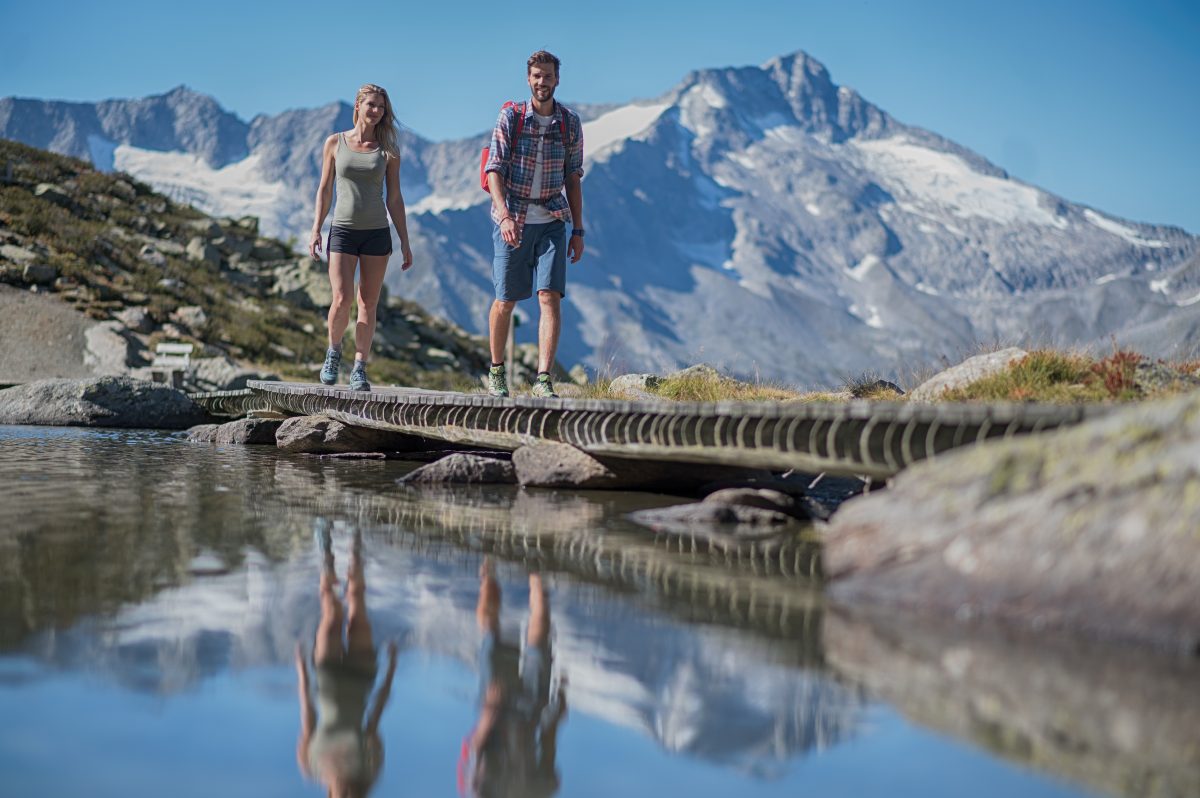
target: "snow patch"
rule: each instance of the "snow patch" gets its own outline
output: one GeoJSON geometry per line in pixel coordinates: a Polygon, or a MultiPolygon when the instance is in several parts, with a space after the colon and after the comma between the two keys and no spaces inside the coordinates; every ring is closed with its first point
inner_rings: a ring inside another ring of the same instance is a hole
{"type": "Polygon", "coordinates": [[[666,103],[652,105],[628,105],[606,113],[583,125],[583,139],[587,156],[590,161],[607,148],[632,138],[643,131],[661,115],[669,107],[666,103]]]}
{"type": "Polygon", "coordinates": [[[961,158],[953,154],[936,151],[913,142],[903,135],[891,138],[847,143],[846,147],[856,149],[870,168],[878,174],[885,188],[894,196],[907,198],[918,204],[946,210],[961,218],[979,218],[1005,225],[1025,223],[1062,229],[1067,228],[1067,222],[1041,206],[1042,191],[1012,180],[982,174],[974,170],[961,158]]]}
{"type": "Polygon", "coordinates": [[[1165,278],[1160,280],[1150,280],[1149,287],[1151,291],[1161,293],[1165,295],[1168,293],[1169,278],[1165,278]]]}
{"type": "Polygon", "coordinates": [[[1090,209],[1085,209],[1082,214],[1091,224],[1136,246],[1147,248],[1161,248],[1169,246],[1167,242],[1143,237],[1137,230],[1100,215],[1090,209]]]}
{"type": "Polygon", "coordinates": [[[868,326],[878,329],[883,328],[883,323],[877,307],[873,305],[867,305],[867,310],[865,315],[857,305],[850,305],[849,312],[868,326]]]}
{"type": "Polygon", "coordinates": [[[1118,275],[1110,273],[1097,278],[1094,282],[1095,285],[1103,285],[1118,279],[1118,275]]]}
{"type": "Polygon", "coordinates": [[[264,230],[288,230],[288,221],[298,204],[311,204],[311,198],[302,198],[292,189],[280,182],[271,182],[264,177],[260,168],[260,156],[253,155],[219,169],[212,168],[199,157],[189,153],[153,151],[121,144],[114,149],[113,168],[134,175],[177,202],[189,204],[208,214],[224,216],[255,215],[264,221],[264,230]]]}
{"type": "Polygon", "coordinates": [[[873,267],[880,263],[879,257],[870,253],[864,257],[853,267],[845,269],[845,273],[856,281],[862,282],[873,267]]]}
{"type": "Polygon", "coordinates": [[[821,210],[814,202],[809,202],[804,205],[806,211],[813,216],[820,216],[821,210]]]}
{"type": "Polygon", "coordinates": [[[919,282],[914,286],[916,290],[931,296],[940,296],[940,292],[931,286],[923,282],[919,282]]]}
{"type": "Polygon", "coordinates": [[[1188,299],[1180,301],[1176,303],[1177,306],[1184,307],[1192,305],[1200,302],[1200,293],[1197,294],[1188,299]]]}

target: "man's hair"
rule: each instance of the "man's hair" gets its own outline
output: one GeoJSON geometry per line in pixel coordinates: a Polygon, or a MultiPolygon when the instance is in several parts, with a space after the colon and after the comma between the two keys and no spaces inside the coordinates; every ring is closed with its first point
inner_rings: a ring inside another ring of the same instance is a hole
{"type": "Polygon", "coordinates": [[[527,62],[527,75],[531,70],[534,65],[554,64],[555,76],[559,77],[561,60],[556,56],[549,52],[544,50],[540,50],[533,53],[529,58],[527,62]]]}

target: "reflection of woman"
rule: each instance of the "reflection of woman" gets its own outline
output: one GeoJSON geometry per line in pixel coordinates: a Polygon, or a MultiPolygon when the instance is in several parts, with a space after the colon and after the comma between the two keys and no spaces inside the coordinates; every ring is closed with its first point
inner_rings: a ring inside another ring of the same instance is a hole
{"type": "Polygon", "coordinates": [[[355,328],[355,360],[348,387],[352,390],[371,390],[365,369],[376,322],[376,310],[391,249],[389,214],[400,240],[404,271],[412,265],[404,203],[399,184],[400,161],[394,113],[386,90],[373,84],[365,84],[357,92],[353,114],[354,128],[328,137],[323,147],[321,176],[315,203],[315,217],[308,250],[315,260],[321,251],[321,230],[336,183],[337,199],[329,240],[329,274],[333,297],[328,316],[328,351],[319,379],[328,386],[337,383],[342,352],[342,337],[348,324],[356,265],[360,275],[357,297],[358,316],[355,328]]]}
{"type": "Polygon", "coordinates": [[[566,712],[565,679],[560,680],[559,690],[551,691],[551,655],[549,606],[540,575],[529,574],[529,623],[524,647],[500,640],[500,591],[489,561],[485,560],[480,571],[480,592],[476,615],[483,637],[480,658],[483,692],[479,719],[463,745],[459,779],[460,792],[475,795],[553,796],[561,784],[556,768],[557,732],[566,712]]]}
{"type": "Polygon", "coordinates": [[[325,559],[320,580],[321,616],[314,644],[313,658],[318,712],[313,708],[309,677],[299,643],[295,648],[301,707],[301,734],[297,749],[297,760],[303,775],[326,785],[330,796],[365,796],[377,779],[383,764],[383,748],[378,732],[380,718],[390,694],[397,656],[396,643],[389,644],[387,672],[368,710],[377,670],[375,650],[365,605],[365,586],[360,555],[361,538],[355,535],[346,586],[347,630],[345,646],[342,639],[343,606],[334,591],[337,580],[327,532],[324,538],[325,559]]]}

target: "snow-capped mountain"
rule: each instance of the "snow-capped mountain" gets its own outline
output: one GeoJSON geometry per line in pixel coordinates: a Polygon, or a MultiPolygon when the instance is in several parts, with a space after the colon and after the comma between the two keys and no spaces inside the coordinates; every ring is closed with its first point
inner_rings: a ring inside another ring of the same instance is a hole
{"type": "MultiPolygon", "coordinates": [[[[823,65],[801,52],[752,67],[697,71],[659,98],[618,107],[584,108],[586,258],[570,270],[560,359],[604,369],[656,370],[703,360],[744,375],[823,385],[866,371],[899,375],[993,342],[1064,345],[1121,343],[1158,356],[1190,356],[1200,344],[1200,240],[1180,229],[1124,221],[1018,181],[978,155],[929,131],[903,124],[832,79],[823,65]]],[[[240,122],[207,98],[181,88],[159,98],[91,105],[0,99],[0,134],[123,170],[212,213],[260,215],[267,232],[303,239],[310,225],[320,143],[330,131],[349,127],[350,109],[343,103],[240,122]]],[[[390,288],[474,331],[483,332],[490,296],[491,239],[486,196],[476,183],[482,134],[462,141],[433,143],[407,134],[402,178],[419,269],[389,275],[390,288]]],[[[493,120],[495,109],[480,109],[481,129],[493,120]]]]}

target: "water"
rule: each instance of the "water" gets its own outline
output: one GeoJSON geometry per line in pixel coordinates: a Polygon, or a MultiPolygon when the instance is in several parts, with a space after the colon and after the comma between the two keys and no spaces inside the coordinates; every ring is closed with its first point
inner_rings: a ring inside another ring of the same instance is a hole
{"type": "Polygon", "coordinates": [[[673,501],[648,495],[495,489],[412,490],[393,483],[412,466],[394,461],[334,461],[284,456],[263,448],[197,446],[154,432],[0,427],[0,795],[322,795],[331,783],[374,795],[796,795],[1200,795],[1200,681],[1195,664],[1146,654],[846,615],[799,578],[655,538],[622,518],[626,511],[673,501]],[[348,640],[333,614],[353,615],[348,640]],[[314,716],[307,734],[301,678],[314,716]]]}

